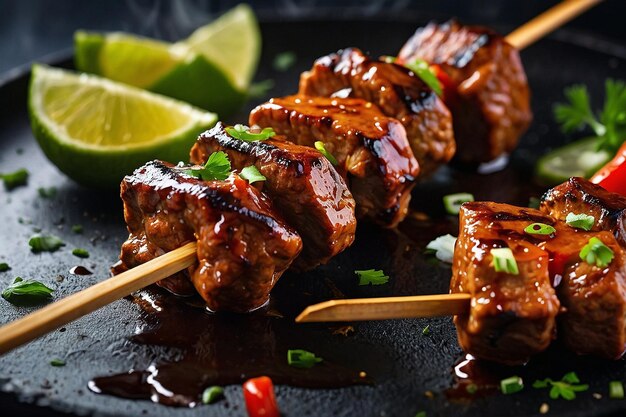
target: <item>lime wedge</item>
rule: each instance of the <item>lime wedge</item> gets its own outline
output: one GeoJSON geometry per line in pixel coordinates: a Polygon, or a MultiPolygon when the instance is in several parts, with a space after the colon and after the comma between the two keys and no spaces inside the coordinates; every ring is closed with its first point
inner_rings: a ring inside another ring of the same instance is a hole
{"type": "Polygon", "coordinates": [[[28,106],[33,132],[45,154],[60,170],[81,184],[106,188],[116,188],[124,176],[148,160],[161,159],[172,161],[187,160],[189,149],[199,133],[213,125],[217,119],[215,114],[202,111],[182,102],[99,77],[38,65],[33,65],[28,106]]]}
{"type": "Polygon", "coordinates": [[[183,48],[187,47],[193,51],[202,55],[210,62],[214,63],[225,72],[238,88],[245,89],[249,86],[257,66],[260,55],[261,45],[260,31],[253,11],[247,4],[240,4],[213,22],[198,29],[186,40],[175,44],[175,48],[183,48]]]}
{"type": "Polygon", "coordinates": [[[251,8],[246,5],[239,5],[211,23],[196,30],[189,39],[173,44],[123,33],[113,33],[101,34],[81,31],[75,32],[75,62],[77,69],[88,72],[185,101],[198,107],[217,112],[222,116],[230,115],[243,104],[247,96],[247,91],[259,60],[261,44],[258,24],[251,8]]]}

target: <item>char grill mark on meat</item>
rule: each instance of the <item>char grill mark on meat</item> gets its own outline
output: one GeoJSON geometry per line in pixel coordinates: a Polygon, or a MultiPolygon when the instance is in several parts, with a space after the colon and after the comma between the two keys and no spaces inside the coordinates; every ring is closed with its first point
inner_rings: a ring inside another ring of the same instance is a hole
{"type": "Polygon", "coordinates": [[[612,231],[620,244],[626,248],[626,197],[610,192],[599,186],[579,177],[573,177],[560,185],[553,188],[544,194],[540,207],[541,210],[559,220],[564,221],[568,213],[580,214],[582,213],[595,217],[595,222],[592,230],[597,231],[603,230],[612,231]]]}
{"type": "Polygon", "coordinates": [[[520,137],[527,129],[532,119],[530,107],[530,94],[525,73],[517,50],[501,36],[486,28],[462,25],[454,20],[443,24],[430,23],[426,27],[418,29],[402,48],[398,56],[398,62],[406,63],[421,59],[438,66],[447,76],[444,100],[452,114],[457,150],[455,158],[464,163],[476,163],[487,162],[512,151],[516,146],[520,137]]]}
{"type": "Polygon", "coordinates": [[[356,229],[355,202],[343,179],[323,155],[316,150],[308,147],[296,145],[278,136],[265,141],[247,142],[231,137],[225,130],[223,124],[219,124],[200,136],[191,151],[190,158],[193,163],[203,164],[214,151],[226,151],[234,169],[240,170],[247,166],[254,165],[267,179],[263,184],[263,192],[267,193],[276,208],[291,226],[297,230],[303,241],[303,251],[292,267],[302,270],[311,269],[326,262],[352,244],[356,229]]]}
{"type": "Polygon", "coordinates": [[[348,96],[364,99],[378,106],[385,115],[399,120],[405,127],[408,139],[414,154],[419,163],[422,175],[428,174],[451,159],[455,151],[455,145],[450,112],[436,94],[419,78],[403,66],[370,59],[357,49],[349,48],[318,59],[311,70],[303,73],[300,79],[299,94],[313,96],[348,96]]]}
{"type": "Polygon", "coordinates": [[[548,269],[548,253],[522,238],[525,226],[540,219],[552,224],[552,219],[533,209],[523,209],[502,204],[477,202],[464,204],[461,209],[459,235],[455,248],[451,293],[468,293],[472,296],[470,314],[455,316],[459,342],[464,350],[478,358],[511,364],[524,363],[533,355],[547,348],[555,334],[559,301],[552,286],[548,269]],[[492,265],[491,248],[510,247],[518,261],[519,276],[495,271],[492,265]]]}
{"type": "Polygon", "coordinates": [[[411,190],[419,171],[419,167],[408,142],[405,129],[397,120],[384,116],[377,107],[361,99],[296,96],[275,98],[251,111],[249,124],[264,127],[272,127],[275,131],[300,145],[312,147],[316,141],[323,141],[326,148],[338,161],[337,170],[347,181],[356,202],[357,217],[373,219],[383,226],[393,227],[406,217],[411,190]]]}
{"type": "Polygon", "coordinates": [[[121,185],[121,196],[124,203],[124,215],[130,235],[121,248],[120,263],[113,271],[117,273],[141,264],[192,241],[197,240],[198,263],[172,278],[161,281],[160,285],[179,293],[189,291],[187,273],[195,288],[213,311],[246,312],[262,306],[268,299],[270,291],[281,275],[301,251],[302,243],[298,234],[275,213],[269,200],[247,182],[234,174],[224,181],[203,181],[184,173],[187,168],[175,167],[168,163],[153,161],[136,170],[132,175],[125,177],[121,185]]]}

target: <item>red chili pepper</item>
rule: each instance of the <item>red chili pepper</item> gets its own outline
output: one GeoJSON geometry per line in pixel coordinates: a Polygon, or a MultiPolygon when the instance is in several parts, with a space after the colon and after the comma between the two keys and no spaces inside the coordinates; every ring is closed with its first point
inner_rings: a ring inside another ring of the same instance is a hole
{"type": "Polygon", "coordinates": [[[274,392],[274,388],[271,378],[264,376],[263,376],[247,380],[243,385],[243,390],[245,402],[249,417],[279,417],[280,413],[278,409],[274,392]]]}
{"type": "Polygon", "coordinates": [[[620,148],[613,159],[610,161],[590,178],[592,182],[601,186],[607,190],[613,192],[626,196],[626,142],[620,148]]]}
{"type": "Polygon", "coordinates": [[[433,64],[429,66],[431,70],[435,75],[438,79],[441,85],[442,89],[442,96],[445,101],[453,100],[456,94],[456,85],[454,81],[450,77],[438,64],[433,64]]]}

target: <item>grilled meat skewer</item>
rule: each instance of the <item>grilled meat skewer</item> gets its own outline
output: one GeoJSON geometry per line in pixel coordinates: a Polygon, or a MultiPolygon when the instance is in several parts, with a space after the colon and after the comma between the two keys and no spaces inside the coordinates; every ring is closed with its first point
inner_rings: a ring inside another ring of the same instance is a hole
{"type": "Polygon", "coordinates": [[[369,218],[386,227],[394,227],[406,216],[411,192],[420,169],[409,144],[403,125],[394,119],[384,116],[376,106],[361,99],[296,96],[275,98],[255,108],[250,115],[249,124],[273,128],[276,132],[301,145],[313,147],[316,141],[321,141],[338,162],[336,169],[346,180],[355,199],[357,218],[369,218]]]}
{"type": "MultiPolygon", "coordinates": [[[[284,222],[269,200],[255,188],[234,173],[224,181],[204,181],[186,174],[190,167],[175,167],[166,162],[154,161],[146,164],[124,179],[121,185],[121,196],[124,203],[124,215],[130,235],[122,246],[119,265],[114,269],[114,273],[119,273],[150,260],[194,240],[198,242],[198,263],[187,270],[188,277],[183,277],[182,286],[189,279],[212,311],[225,310],[243,313],[258,308],[267,302],[271,290],[279,278],[301,251],[302,242],[297,232],[284,222]]],[[[171,289],[181,284],[166,278],[161,285],[171,289]]]]}

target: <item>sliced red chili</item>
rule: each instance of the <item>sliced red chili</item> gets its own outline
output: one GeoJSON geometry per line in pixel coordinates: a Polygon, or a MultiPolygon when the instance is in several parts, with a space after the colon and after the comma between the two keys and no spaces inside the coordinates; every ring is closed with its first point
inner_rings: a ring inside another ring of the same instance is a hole
{"type": "Polygon", "coordinates": [[[280,415],[276,401],[272,380],[267,375],[247,380],[243,385],[243,390],[246,407],[249,417],[279,417],[280,415]]]}

